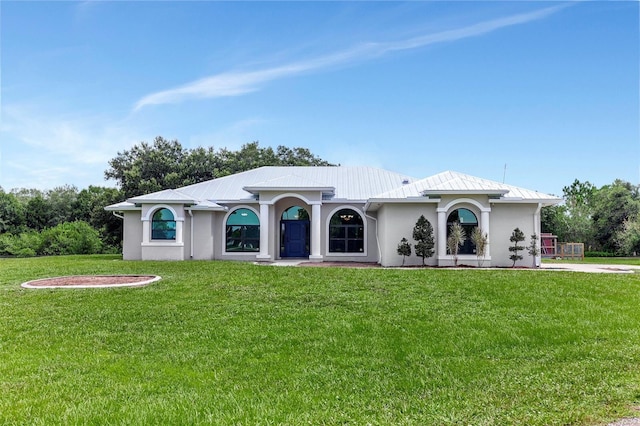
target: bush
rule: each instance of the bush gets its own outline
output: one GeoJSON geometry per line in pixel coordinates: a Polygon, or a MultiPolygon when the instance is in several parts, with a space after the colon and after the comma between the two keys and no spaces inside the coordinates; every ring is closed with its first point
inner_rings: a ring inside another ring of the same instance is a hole
{"type": "Polygon", "coordinates": [[[8,255],[20,257],[28,257],[42,255],[98,254],[102,252],[103,246],[99,233],[87,223],[82,221],[74,221],[60,224],[54,227],[41,232],[31,231],[15,235],[7,233],[0,235],[0,255],[8,255]]]}
{"type": "Polygon", "coordinates": [[[584,256],[587,257],[614,257],[618,256],[616,254],[611,252],[597,251],[585,251],[584,256]]]}
{"type": "Polygon", "coordinates": [[[103,244],[100,238],[99,232],[83,221],[61,223],[55,227],[42,232],[44,250],[43,248],[42,254],[49,255],[90,254],[95,254],[101,252],[103,244]]]}

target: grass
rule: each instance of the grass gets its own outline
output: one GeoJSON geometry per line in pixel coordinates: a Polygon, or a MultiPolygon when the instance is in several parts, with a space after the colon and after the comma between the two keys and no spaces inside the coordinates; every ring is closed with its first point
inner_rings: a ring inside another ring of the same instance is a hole
{"type": "Polygon", "coordinates": [[[640,281],[638,274],[591,274],[518,270],[283,268],[228,262],[126,262],[107,256],[0,259],[0,424],[64,424],[137,424],[332,425],[336,424],[411,425],[591,425],[634,414],[631,407],[640,402],[640,281]],[[50,276],[111,273],[159,274],[164,279],[144,288],[28,290],[18,287],[23,281],[50,276]]]}
{"type": "Polygon", "coordinates": [[[640,257],[586,257],[582,260],[576,259],[577,260],[569,259],[543,259],[543,263],[583,263],[592,264],[629,265],[640,265],[640,257]]]}

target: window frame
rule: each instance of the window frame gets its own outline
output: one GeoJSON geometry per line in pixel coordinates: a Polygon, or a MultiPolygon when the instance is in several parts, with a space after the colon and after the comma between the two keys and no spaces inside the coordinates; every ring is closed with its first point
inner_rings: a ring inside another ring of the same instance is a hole
{"type": "Polygon", "coordinates": [[[177,222],[175,212],[167,207],[161,206],[151,212],[150,241],[155,242],[177,242],[177,222]],[[171,215],[172,219],[156,219],[157,214],[164,211],[168,212],[171,215]],[[156,224],[173,224],[173,226],[166,229],[156,229],[156,224]],[[158,232],[166,233],[168,229],[172,233],[172,237],[158,237],[158,232]]]}
{"type": "Polygon", "coordinates": [[[238,206],[230,210],[224,219],[224,231],[225,237],[223,240],[223,254],[228,255],[252,255],[259,254],[260,250],[260,216],[254,209],[248,206],[238,206]],[[229,220],[233,214],[240,210],[245,210],[253,214],[257,221],[258,225],[250,224],[235,224],[229,225],[229,220]],[[237,239],[239,250],[229,250],[229,238],[237,239]],[[239,235],[230,237],[229,232],[241,231],[239,235]],[[229,227],[238,228],[237,231],[229,227]],[[252,235],[247,235],[249,231],[252,235]]]}
{"type": "Polygon", "coordinates": [[[347,257],[358,256],[367,256],[367,222],[366,217],[359,209],[354,206],[348,205],[342,205],[332,210],[327,217],[326,238],[326,256],[343,256],[347,257]],[[353,224],[348,224],[332,225],[332,220],[336,215],[341,213],[344,210],[349,210],[356,215],[360,219],[361,223],[353,224]],[[344,247],[345,251],[332,251],[332,241],[344,241],[344,247]],[[356,242],[357,245],[361,240],[361,250],[353,251],[348,251],[350,243],[356,242]],[[350,237],[350,230],[362,228],[362,237],[350,237]],[[339,237],[332,237],[332,230],[337,228],[342,231],[338,231],[345,236],[339,237]]]}

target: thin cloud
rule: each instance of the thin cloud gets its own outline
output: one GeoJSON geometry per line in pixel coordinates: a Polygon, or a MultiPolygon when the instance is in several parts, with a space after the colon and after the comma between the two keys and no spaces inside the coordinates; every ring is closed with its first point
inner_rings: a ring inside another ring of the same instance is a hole
{"type": "Polygon", "coordinates": [[[337,52],[333,54],[269,69],[246,72],[231,72],[223,73],[197,80],[178,87],[150,94],[137,101],[133,111],[137,111],[146,106],[176,103],[190,99],[239,96],[259,90],[261,84],[278,79],[303,73],[325,69],[332,66],[341,65],[377,57],[396,51],[415,49],[438,43],[449,42],[482,35],[507,27],[522,24],[541,19],[551,15],[568,6],[567,4],[542,9],[535,11],[483,22],[461,28],[434,33],[394,42],[374,42],[362,44],[346,50],[337,52]]]}

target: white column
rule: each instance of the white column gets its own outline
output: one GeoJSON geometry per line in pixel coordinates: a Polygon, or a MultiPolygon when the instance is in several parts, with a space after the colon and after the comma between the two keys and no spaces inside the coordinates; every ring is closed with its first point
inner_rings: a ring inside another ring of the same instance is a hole
{"type": "Polygon", "coordinates": [[[256,256],[257,260],[267,261],[272,259],[269,253],[269,229],[270,225],[269,216],[269,205],[260,203],[260,253],[256,256]]]}
{"type": "Polygon", "coordinates": [[[323,260],[323,257],[320,252],[321,252],[321,204],[317,203],[318,204],[312,204],[311,231],[311,254],[309,258],[311,261],[320,262],[323,260]]]}
{"type": "Polygon", "coordinates": [[[489,214],[489,210],[482,210],[481,213],[480,227],[482,232],[486,233],[487,237],[487,245],[485,255],[485,259],[490,260],[491,256],[490,251],[491,246],[490,241],[490,229],[489,214]]]}
{"type": "Polygon", "coordinates": [[[437,224],[437,253],[438,259],[445,259],[446,255],[446,240],[447,230],[446,215],[446,211],[438,209],[437,213],[438,217],[437,224]]]}
{"type": "Polygon", "coordinates": [[[142,243],[148,243],[151,241],[150,234],[150,228],[151,228],[149,220],[144,220],[143,218],[142,223],[142,243]]]}
{"type": "Polygon", "coordinates": [[[184,221],[180,220],[176,220],[176,237],[175,242],[178,243],[183,243],[183,229],[184,221]]]}

